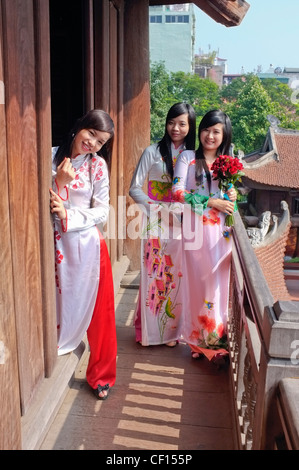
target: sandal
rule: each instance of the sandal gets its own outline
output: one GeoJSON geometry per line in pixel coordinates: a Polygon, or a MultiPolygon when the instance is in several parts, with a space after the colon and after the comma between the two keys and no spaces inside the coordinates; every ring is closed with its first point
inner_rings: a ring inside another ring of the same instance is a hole
{"type": "Polygon", "coordinates": [[[202,359],[204,356],[204,354],[203,353],[199,353],[194,351],[191,352],[191,357],[196,360],[198,359],[202,359]]]}
{"type": "Polygon", "coordinates": [[[178,340],[174,341],[173,341],[166,343],[165,344],[165,345],[171,348],[175,347],[178,343],[178,340]]]}
{"type": "Polygon", "coordinates": [[[98,385],[96,389],[93,389],[93,391],[98,400],[105,400],[108,398],[109,392],[110,389],[109,384],[103,385],[105,386],[98,385]],[[104,392],[108,392],[102,396],[99,394],[104,392]]]}

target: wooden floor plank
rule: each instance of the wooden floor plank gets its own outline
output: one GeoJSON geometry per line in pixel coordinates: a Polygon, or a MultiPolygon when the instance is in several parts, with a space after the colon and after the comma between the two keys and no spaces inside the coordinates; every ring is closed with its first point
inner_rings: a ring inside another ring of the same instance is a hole
{"type": "Polygon", "coordinates": [[[104,402],[95,400],[85,380],[85,371],[89,354],[79,366],[68,394],[41,447],[42,450],[161,450],[235,450],[233,435],[233,413],[231,405],[228,370],[219,370],[207,360],[193,360],[187,345],[180,343],[176,348],[169,348],[165,346],[143,347],[135,342],[132,311],[136,302],[138,290],[130,288],[121,288],[116,298],[116,311],[118,346],[117,379],[108,399],[104,402]]]}

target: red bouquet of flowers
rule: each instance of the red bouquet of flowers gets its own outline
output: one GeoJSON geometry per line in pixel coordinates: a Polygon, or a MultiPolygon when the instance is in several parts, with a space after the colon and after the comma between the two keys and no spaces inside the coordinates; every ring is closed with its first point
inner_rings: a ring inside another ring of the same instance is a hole
{"type": "MultiPolygon", "coordinates": [[[[212,178],[219,181],[218,187],[225,193],[223,198],[229,199],[226,193],[226,191],[233,187],[236,182],[241,180],[241,178],[244,174],[242,171],[244,165],[240,162],[239,158],[225,155],[220,155],[211,166],[211,170],[213,171],[212,178]]],[[[226,226],[231,227],[234,223],[234,219],[233,215],[227,215],[225,221],[226,226]]],[[[237,209],[236,202],[235,204],[235,210],[237,209]]]]}

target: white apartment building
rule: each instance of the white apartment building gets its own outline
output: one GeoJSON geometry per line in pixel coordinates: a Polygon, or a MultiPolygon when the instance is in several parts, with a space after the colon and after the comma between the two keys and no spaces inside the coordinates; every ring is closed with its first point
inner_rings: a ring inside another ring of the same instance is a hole
{"type": "Polygon", "coordinates": [[[150,59],[151,63],[163,61],[167,70],[173,72],[182,71],[186,73],[193,72],[194,45],[195,41],[195,16],[192,2],[178,5],[162,5],[149,7],[149,23],[150,45],[150,59]]]}

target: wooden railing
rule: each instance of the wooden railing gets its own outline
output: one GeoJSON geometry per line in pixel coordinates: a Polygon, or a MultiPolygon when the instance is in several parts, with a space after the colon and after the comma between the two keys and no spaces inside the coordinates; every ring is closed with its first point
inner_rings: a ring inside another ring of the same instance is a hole
{"type": "Polygon", "coordinates": [[[287,440],[284,421],[293,421],[288,425],[296,432],[296,417],[286,413],[279,405],[280,389],[284,379],[299,377],[299,302],[274,301],[255,254],[249,240],[240,215],[236,214],[233,232],[233,245],[230,293],[229,333],[231,364],[231,373],[232,385],[235,408],[235,416],[239,447],[240,449],[251,450],[275,449],[280,447],[282,442],[287,440]]]}

